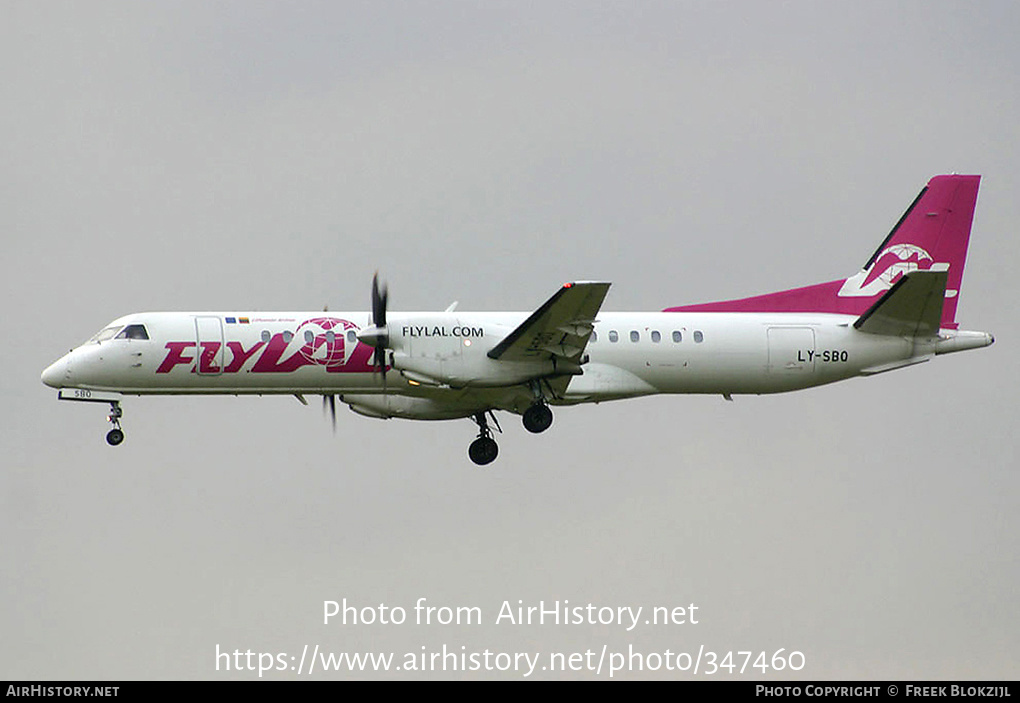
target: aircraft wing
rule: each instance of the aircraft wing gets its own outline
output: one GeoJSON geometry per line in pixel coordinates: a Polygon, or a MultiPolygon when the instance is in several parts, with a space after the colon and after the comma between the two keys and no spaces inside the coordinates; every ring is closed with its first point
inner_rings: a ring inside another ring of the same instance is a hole
{"type": "Polygon", "coordinates": [[[565,284],[516,328],[487,353],[490,358],[514,361],[540,361],[551,360],[566,367],[579,365],[581,357],[592,333],[595,319],[611,284],[607,282],[574,282],[565,284]]]}

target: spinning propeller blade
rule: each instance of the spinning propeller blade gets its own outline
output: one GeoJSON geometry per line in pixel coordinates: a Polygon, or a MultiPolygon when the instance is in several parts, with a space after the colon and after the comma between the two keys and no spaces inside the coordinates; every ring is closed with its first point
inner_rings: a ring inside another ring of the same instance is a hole
{"type": "Polygon", "coordinates": [[[336,409],[335,396],[331,394],[329,395],[323,395],[323,413],[326,414],[328,408],[334,435],[336,431],[336,409]]]}
{"type": "MultiPolygon", "coordinates": [[[[388,288],[384,283],[380,289],[378,272],[373,276],[372,293],[372,324],[376,329],[385,330],[386,324],[386,313],[388,302],[388,288]]],[[[373,367],[382,373],[384,384],[386,375],[385,350],[388,339],[384,333],[375,340],[373,358],[373,367]]]]}

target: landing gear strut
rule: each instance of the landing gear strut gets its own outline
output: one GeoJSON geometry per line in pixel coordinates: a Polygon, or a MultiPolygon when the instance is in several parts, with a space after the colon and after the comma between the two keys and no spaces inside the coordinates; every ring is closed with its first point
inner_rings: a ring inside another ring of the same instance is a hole
{"type": "Polygon", "coordinates": [[[120,422],[123,412],[118,401],[111,401],[111,410],[107,419],[112,423],[113,427],[106,435],[106,441],[112,446],[117,446],[124,440],[124,433],[120,428],[120,422]]]}
{"type": "Polygon", "coordinates": [[[492,433],[489,427],[486,419],[485,412],[481,412],[476,414],[473,418],[479,428],[479,436],[470,444],[468,453],[471,460],[478,465],[485,465],[489,464],[495,460],[498,454],[498,445],[492,437],[492,433]]]}

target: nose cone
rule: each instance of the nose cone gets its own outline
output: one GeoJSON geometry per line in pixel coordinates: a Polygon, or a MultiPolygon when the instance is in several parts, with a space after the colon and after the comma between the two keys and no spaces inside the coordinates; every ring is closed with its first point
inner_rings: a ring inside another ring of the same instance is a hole
{"type": "Polygon", "coordinates": [[[55,388],[61,388],[65,379],[68,366],[68,362],[66,356],[51,365],[44,370],[41,375],[42,382],[46,385],[55,388]]]}

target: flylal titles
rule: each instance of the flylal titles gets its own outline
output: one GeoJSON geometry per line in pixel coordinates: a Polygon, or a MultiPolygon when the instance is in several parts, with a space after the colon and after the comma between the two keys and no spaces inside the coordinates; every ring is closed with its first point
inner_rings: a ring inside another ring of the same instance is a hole
{"type": "Polygon", "coordinates": [[[485,336],[484,327],[455,326],[451,328],[443,326],[433,326],[423,325],[421,326],[402,326],[401,331],[402,335],[408,337],[475,337],[479,338],[485,336]]]}

